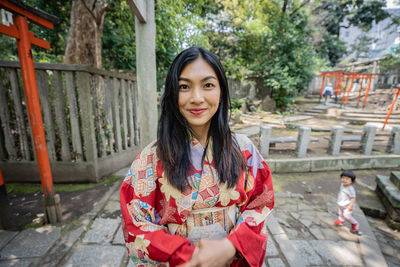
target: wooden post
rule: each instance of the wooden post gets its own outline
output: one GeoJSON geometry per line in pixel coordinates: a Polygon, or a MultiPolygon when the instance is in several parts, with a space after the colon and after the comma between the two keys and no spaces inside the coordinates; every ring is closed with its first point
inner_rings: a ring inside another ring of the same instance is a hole
{"type": "Polygon", "coordinates": [[[393,100],[386,117],[384,122],[382,130],[383,129],[384,129],[386,125],[396,103],[399,95],[400,93],[400,87],[394,89],[397,89],[397,91],[394,96],[393,100]]]}
{"type": "Polygon", "coordinates": [[[42,116],[40,108],[39,98],[35,73],[29,36],[28,23],[26,17],[17,16],[15,19],[15,23],[20,33],[20,39],[17,41],[19,58],[20,58],[21,70],[25,91],[27,106],[29,113],[30,121],[31,121],[37,159],[40,172],[44,196],[46,204],[50,205],[54,205],[54,193],[52,181],[52,177],[48,155],[45,136],[43,127],[42,116]]]}
{"type": "Polygon", "coordinates": [[[133,4],[142,15],[145,20],[145,23],[136,12],[135,21],[136,45],[136,61],[138,96],[138,100],[139,106],[138,110],[140,127],[140,140],[142,148],[156,138],[156,127],[153,126],[158,121],[157,106],[156,64],[155,53],[156,26],[155,21],[155,0],[131,0],[127,3],[133,4]]]}
{"type": "MultiPolygon", "coordinates": [[[[355,76],[353,75],[351,75],[351,80],[349,88],[347,90],[347,95],[343,104],[345,105],[347,103],[349,95],[351,91],[353,84],[355,76]]],[[[345,94],[343,96],[342,101],[346,94],[346,91],[345,94]]]]}
{"type": "Polygon", "coordinates": [[[373,75],[371,74],[370,73],[368,83],[365,95],[363,105],[363,109],[365,106],[367,101],[368,95],[368,93],[370,89],[371,82],[373,78],[373,75]]]}
{"type": "Polygon", "coordinates": [[[344,88],[341,88],[341,93],[343,93],[343,96],[345,94],[349,79],[349,76],[346,77],[345,75],[346,81],[344,88]]]}
{"type": "Polygon", "coordinates": [[[320,92],[320,97],[321,99],[324,88],[325,81],[326,75],[326,73],[322,73],[323,78],[320,92]]]}
{"type": "Polygon", "coordinates": [[[359,103],[362,91],[363,82],[363,78],[361,78],[360,81],[360,86],[359,93],[357,99],[357,108],[359,105],[359,103]]]}
{"type": "Polygon", "coordinates": [[[338,100],[338,96],[339,96],[342,89],[343,78],[344,76],[343,77],[343,72],[341,72],[339,78],[339,83],[335,91],[335,101],[337,104],[338,100]]]}
{"type": "MultiPolygon", "coordinates": [[[[90,176],[92,177],[96,177],[97,180],[97,158],[98,160],[96,143],[95,128],[93,118],[93,107],[91,95],[91,83],[90,85],[91,78],[89,73],[85,72],[77,72],[77,85],[78,89],[79,105],[80,115],[82,122],[82,133],[83,141],[85,148],[84,155],[87,162],[92,164],[89,170],[91,171],[90,176]]],[[[97,182],[96,180],[92,182],[97,182]]]]}
{"type": "Polygon", "coordinates": [[[55,217],[50,214],[57,214],[54,196],[53,182],[45,136],[44,132],[37,85],[31,47],[27,18],[17,15],[15,19],[15,23],[20,33],[20,37],[17,42],[19,58],[20,59],[22,78],[24,86],[27,106],[29,113],[37,160],[44,196],[44,201],[45,211],[51,223],[55,223],[58,221],[53,221],[55,217]]]}
{"type": "MultiPolygon", "coordinates": [[[[378,73],[378,69],[377,71],[378,67],[377,61],[376,59],[373,63],[373,67],[372,72],[374,74],[378,73]]],[[[375,85],[376,81],[374,81],[371,85],[371,90],[376,91],[376,89],[375,85]]]]}
{"type": "Polygon", "coordinates": [[[50,166],[44,131],[37,84],[31,48],[32,44],[50,50],[50,45],[48,42],[35,37],[32,32],[29,32],[28,19],[32,22],[38,25],[49,29],[53,29],[53,23],[57,22],[58,19],[39,10],[34,9],[19,1],[0,0],[0,7],[5,9],[13,13],[14,21],[14,25],[10,24],[7,26],[0,23],[0,32],[17,39],[18,54],[20,61],[23,84],[24,84],[25,96],[32,130],[33,142],[35,145],[35,149],[37,160],[44,196],[43,200],[45,212],[51,224],[57,222],[58,216],[61,220],[61,213],[59,209],[59,201],[55,201],[53,186],[53,181],[50,166]]]}

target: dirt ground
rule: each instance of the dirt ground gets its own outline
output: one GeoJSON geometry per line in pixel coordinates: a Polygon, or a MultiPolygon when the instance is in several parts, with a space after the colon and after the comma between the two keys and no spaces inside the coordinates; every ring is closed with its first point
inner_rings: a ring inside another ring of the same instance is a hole
{"type": "MultiPolygon", "coordinates": [[[[101,185],[94,188],[69,192],[59,191],[55,192],[60,195],[61,202],[62,218],[62,224],[68,223],[76,219],[81,215],[91,211],[96,203],[107,191],[111,187],[113,183],[101,185]]],[[[44,214],[43,205],[43,195],[41,191],[39,192],[26,194],[19,193],[17,194],[9,193],[8,197],[13,217],[18,228],[21,229],[28,227],[36,227],[32,220],[38,218],[38,214],[44,214]]],[[[118,180],[114,182],[120,182],[123,180],[118,180]]]]}

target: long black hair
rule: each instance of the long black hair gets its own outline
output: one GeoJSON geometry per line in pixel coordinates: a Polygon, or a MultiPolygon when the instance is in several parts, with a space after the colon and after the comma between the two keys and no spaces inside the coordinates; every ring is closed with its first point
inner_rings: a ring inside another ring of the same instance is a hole
{"type": "Polygon", "coordinates": [[[238,144],[233,135],[228,124],[230,103],[229,90],[225,72],[222,65],[217,57],[209,51],[201,47],[190,47],[179,53],[170,66],[166,79],[165,90],[161,100],[161,113],[158,125],[157,140],[157,154],[163,165],[165,174],[170,184],[183,192],[188,185],[187,177],[191,174],[190,156],[190,138],[193,132],[189,124],[179,110],[178,104],[179,90],[179,77],[183,69],[190,63],[200,57],[206,61],[213,69],[217,75],[220,86],[220,100],[218,108],[211,120],[207,141],[212,137],[212,149],[214,161],[220,183],[227,183],[229,189],[237,185],[241,172],[245,170],[245,163],[238,144]]]}

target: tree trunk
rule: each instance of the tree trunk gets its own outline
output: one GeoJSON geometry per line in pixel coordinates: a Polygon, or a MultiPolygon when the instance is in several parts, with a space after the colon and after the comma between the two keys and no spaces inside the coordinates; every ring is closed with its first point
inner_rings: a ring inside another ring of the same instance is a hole
{"type": "Polygon", "coordinates": [[[72,5],[71,12],[70,26],[68,38],[65,55],[65,63],[72,64],[77,64],[88,65],[100,68],[102,67],[102,57],[101,53],[102,45],[102,35],[105,15],[108,9],[104,0],[74,0],[72,5]]]}

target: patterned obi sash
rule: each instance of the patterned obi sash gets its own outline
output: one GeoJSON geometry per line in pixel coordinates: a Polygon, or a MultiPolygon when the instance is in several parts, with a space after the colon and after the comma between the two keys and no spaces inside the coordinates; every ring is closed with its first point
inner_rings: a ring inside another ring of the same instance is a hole
{"type": "Polygon", "coordinates": [[[236,205],[225,207],[217,207],[202,209],[192,210],[182,225],[169,223],[168,226],[170,233],[188,238],[192,244],[197,242],[201,239],[221,239],[228,235],[228,234],[236,224],[238,217],[239,211],[236,205]]]}

